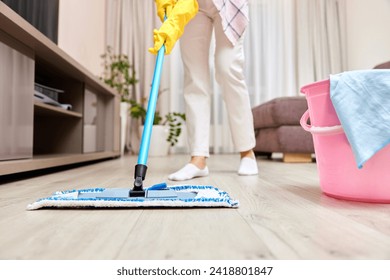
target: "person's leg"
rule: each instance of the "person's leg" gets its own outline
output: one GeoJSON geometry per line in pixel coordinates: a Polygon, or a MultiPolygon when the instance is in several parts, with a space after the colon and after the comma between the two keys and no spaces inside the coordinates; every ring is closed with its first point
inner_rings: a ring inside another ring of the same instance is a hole
{"type": "Polygon", "coordinates": [[[206,165],[206,159],[209,155],[210,108],[210,94],[211,90],[210,83],[209,56],[210,41],[213,27],[212,22],[207,13],[207,1],[201,0],[199,3],[199,12],[188,24],[183,35],[180,40],[180,46],[182,59],[184,67],[184,96],[186,107],[186,121],[188,137],[188,142],[191,156],[190,163],[178,171],[168,176],[169,180],[185,180],[208,175],[208,169],[206,165]]]}
{"type": "Polygon", "coordinates": [[[215,28],[216,48],[215,55],[216,79],[222,88],[222,92],[228,113],[229,123],[234,145],[240,152],[241,159],[240,166],[238,170],[238,175],[253,175],[258,174],[258,169],[257,164],[253,150],[255,146],[255,139],[252,114],[247,86],[245,81],[244,72],[244,61],[243,38],[242,36],[234,47],[223,32],[220,17],[215,17],[215,28]]]}

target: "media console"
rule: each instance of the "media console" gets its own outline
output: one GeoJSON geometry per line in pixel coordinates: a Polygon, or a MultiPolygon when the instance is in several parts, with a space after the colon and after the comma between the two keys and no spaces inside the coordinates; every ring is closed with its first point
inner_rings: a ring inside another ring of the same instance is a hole
{"type": "Polygon", "coordinates": [[[0,175],[15,173],[115,157],[120,156],[120,97],[116,92],[101,81],[6,5],[0,1],[0,175]],[[34,100],[34,83],[63,90],[58,97],[60,103],[71,104],[72,109],[68,110],[34,100]]]}

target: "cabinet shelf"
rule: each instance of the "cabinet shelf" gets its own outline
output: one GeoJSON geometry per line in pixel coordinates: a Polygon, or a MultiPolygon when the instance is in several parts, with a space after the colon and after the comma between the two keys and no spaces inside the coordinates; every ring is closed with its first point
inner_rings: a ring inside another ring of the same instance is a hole
{"type": "Polygon", "coordinates": [[[66,116],[78,118],[82,118],[82,114],[73,111],[67,110],[57,107],[43,103],[38,102],[34,102],[34,110],[35,114],[42,116],[54,116],[52,117],[59,116],[57,117],[66,116]]]}
{"type": "Polygon", "coordinates": [[[108,151],[106,152],[91,153],[79,154],[78,153],[72,154],[59,154],[41,155],[37,155],[30,159],[23,159],[8,161],[0,161],[0,175],[6,175],[21,172],[32,171],[46,168],[57,167],[67,165],[75,164],[84,162],[93,161],[109,158],[113,158],[118,157],[118,153],[108,151]]]}
{"type": "Polygon", "coordinates": [[[0,83],[3,87],[0,96],[0,102],[4,109],[0,111],[0,157],[0,175],[4,175],[41,169],[112,158],[120,157],[120,95],[101,81],[6,5],[0,1],[0,60],[8,71],[0,71],[0,83]],[[60,89],[64,91],[58,98],[59,104],[72,104],[72,110],[68,110],[34,100],[34,86],[36,82],[49,87],[60,89]]]}

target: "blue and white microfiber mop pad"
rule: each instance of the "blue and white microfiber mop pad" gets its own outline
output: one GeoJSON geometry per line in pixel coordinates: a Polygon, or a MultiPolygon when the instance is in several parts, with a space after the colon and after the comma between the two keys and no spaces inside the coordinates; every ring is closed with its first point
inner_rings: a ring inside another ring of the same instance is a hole
{"type": "Polygon", "coordinates": [[[228,193],[212,186],[177,185],[167,187],[168,191],[173,191],[178,195],[177,197],[167,198],[168,197],[160,198],[128,197],[122,194],[128,193],[130,189],[123,188],[119,189],[99,188],[95,188],[76,190],[59,191],[48,197],[39,199],[35,202],[27,206],[27,210],[34,210],[42,208],[136,208],[140,207],[144,208],[161,207],[220,207],[237,208],[240,202],[231,198],[228,193]],[[115,196],[107,197],[99,197],[103,192],[108,192],[115,196]]]}

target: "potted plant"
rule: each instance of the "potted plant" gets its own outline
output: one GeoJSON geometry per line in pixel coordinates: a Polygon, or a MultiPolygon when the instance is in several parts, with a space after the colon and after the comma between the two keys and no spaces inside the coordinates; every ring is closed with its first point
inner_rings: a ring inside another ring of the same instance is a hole
{"type": "MultiPolygon", "coordinates": [[[[154,156],[160,156],[168,154],[169,147],[172,147],[176,145],[178,141],[178,139],[182,132],[182,126],[186,119],[185,113],[173,112],[169,112],[163,117],[157,110],[154,115],[152,137],[149,151],[149,155],[154,156]],[[165,139],[166,143],[165,147],[162,146],[161,139],[165,139]]],[[[141,104],[131,99],[130,104],[130,114],[133,118],[140,119],[143,124],[146,116],[146,111],[145,107],[141,104]]]]}
{"type": "Polygon", "coordinates": [[[124,152],[127,130],[127,120],[129,112],[130,102],[133,98],[132,94],[134,91],[134,86],[138,81],[136,78],[136,74],[134,69],[130,63],[127,55],[123,54],[114,54],[111,47],[107,45],[106,51],[101,57],[103,60],[104,71],[102,76],[99,78],[105,83],[116,90],[120,94],[121,102],[121,107],[120,111],[121,119],[121,151],[122,155],[124,152]]]}
{"type": "MultiPolygon", "coordinates": [[[[104,71],[100,79],[119,93],[121,97],[121,128],[122,126],[121,141],[122,153],[124,152],[126,131],[127,124],[126,122],[129,110],[132,118],[141,120],[143,125],[146,115],[146,110],[143,104],[146,100],[142,100],[142,104],[137,102],[134,95],[134,85],[138,82],[135,71],[130,63],[127,55],[121,54],[114,54],[111,47],[107,46],[105,54],[101,55],[103,61],[104,71]]],[[[185,120],[185,114],[176,112],[169,113],[162,117],[158,111],[154,115],[153,136],[151,141],[156,142],[156,146],[151,142],[149,153],[151,155],[167,154],[170,146],[173,147],[178,141],[178,139],[182,132],[182,125],[185,120]],[[161,147],[161,139],[165,139],[167,144],[166,149],[161,147]]]]}
{"type": "Polygon", "coordinates": [[[107,46],[106,51],[101,57],[103,60],[104,71],[102,76],[99,78],[102,80],[108,85],[117,90],[121,97],[121,102],[129,103],[133,98],[132,94],[133,90],[133,86],[139,81],[136,78],[136,74],[134,69],[130,63],[127,55],[123,54],[116,54],[112,53],[112,48],[109,46],[107,46]]]}

